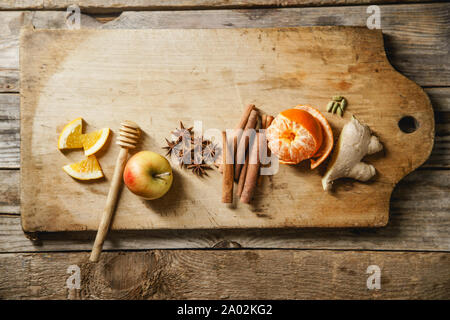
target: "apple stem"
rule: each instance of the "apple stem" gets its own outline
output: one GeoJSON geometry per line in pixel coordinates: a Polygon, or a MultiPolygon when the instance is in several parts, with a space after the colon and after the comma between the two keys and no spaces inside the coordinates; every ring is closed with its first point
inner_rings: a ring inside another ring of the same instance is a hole
{"type": "Polygon", "coordinates": [[[162,173],[154,175],[154,177],[159,178],[170,175],[172,173],[168,172],[163,172],[165,173],[162,173]]]}

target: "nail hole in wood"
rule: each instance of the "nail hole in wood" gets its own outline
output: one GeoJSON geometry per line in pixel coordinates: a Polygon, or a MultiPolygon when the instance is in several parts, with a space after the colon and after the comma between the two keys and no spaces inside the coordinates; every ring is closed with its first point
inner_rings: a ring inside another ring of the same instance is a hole
{"type": "Polygon", "coordinates": [[[417,119],[411,116],[405,116],[399,120],[398,125],[401,131],[408,134],[408,133],[412,133],[416,131],[419,127],[419,123],[418,123],[417,119]]]}

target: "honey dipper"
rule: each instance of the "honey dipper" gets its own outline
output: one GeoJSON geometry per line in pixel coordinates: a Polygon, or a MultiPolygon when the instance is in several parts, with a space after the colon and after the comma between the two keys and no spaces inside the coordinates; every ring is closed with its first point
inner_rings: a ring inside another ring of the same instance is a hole
{"type": "Polygon", "coordinates": [[[128,149],[133,149],[135,148],[140,136],[140,130],[137,124],[131,121],[125,121],[120,124],[119,135],[117,139],[117,143],[121,148],[117,159],[113,176],[108,194],[106,203],[98,230],[90,257],[90,261],[97,262],[99,258],[101,251],[113,217],[114,210],[117,200],[122,179],[124,169],[128,156],[128,149]]]}

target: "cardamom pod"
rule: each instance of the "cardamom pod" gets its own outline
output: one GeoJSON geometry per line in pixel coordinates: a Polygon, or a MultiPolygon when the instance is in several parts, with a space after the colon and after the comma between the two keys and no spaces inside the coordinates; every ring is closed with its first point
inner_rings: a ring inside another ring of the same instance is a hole
{"type": "Polygon", "coordinates": [[[333,107],[334,101],[330,101],[327,105],[327,112],[331,112],[333,107]]]}
{"type": "Polygon", "coordinates": [[[336,113],[336,112],[339,107],[339,103],[337,102],[333,102],[333,104],[332,113],[336,113]]]}
{"type": "Polygon", "coordinates": [[[342,117],[343,115],[343,111],[340,105],[337,109],[337,114],[342,117]]]}
{"type": "Polygon", "coordinates": [[[340,101],[345,98],[341,97],[343,96],[338,95],[337,96],[333,96],[332,100],[333,99],[335,101],[340,101]]]}
{"type": "Polygon", "coordinates": [[[340,107],[342,110],[343,111],[344,111],[346,106],[347,106],[347,102],[345,98],[340,102],[340,107]]]}

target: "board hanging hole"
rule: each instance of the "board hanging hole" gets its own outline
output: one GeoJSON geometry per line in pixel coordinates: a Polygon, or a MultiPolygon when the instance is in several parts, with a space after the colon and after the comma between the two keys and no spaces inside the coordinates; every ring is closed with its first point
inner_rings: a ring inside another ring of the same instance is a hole
{"type": "Polygon", "coordinates": [[[405,116],[401,118],[398,123],[398,126],[402,132],[407,133],[407,134],[415,132],[419,127],[419,123],[416,118],[415,118],[411,116],[405,116]]]}

